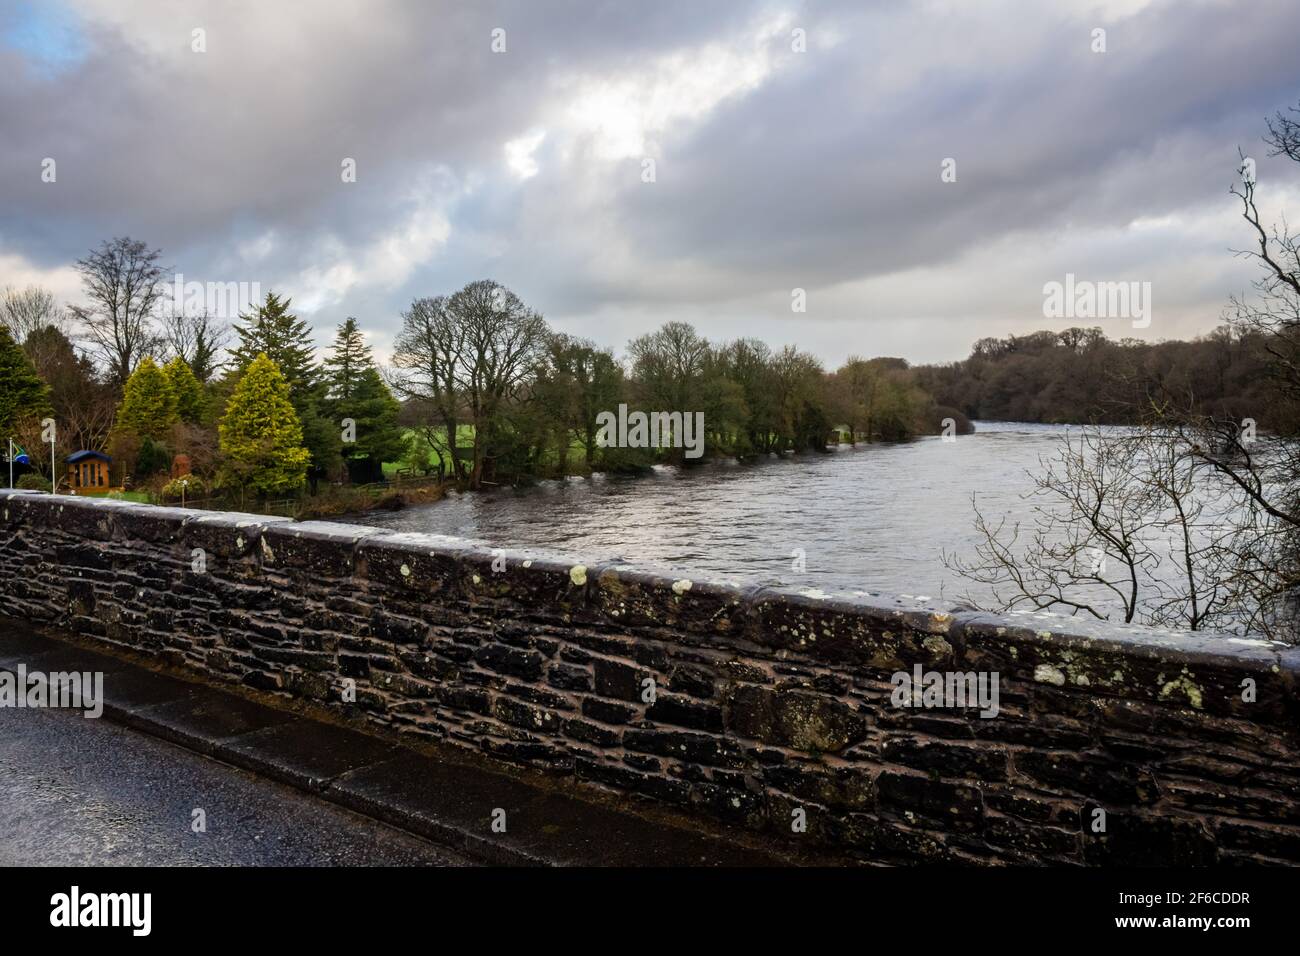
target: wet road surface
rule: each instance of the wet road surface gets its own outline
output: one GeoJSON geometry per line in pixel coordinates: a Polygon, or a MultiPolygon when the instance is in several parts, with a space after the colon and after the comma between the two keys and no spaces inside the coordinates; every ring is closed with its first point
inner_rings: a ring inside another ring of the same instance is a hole
{"type": "Polygon", "coordinates": [[[0,865],[54,865],[77,866],[150,865],[270,866],[473,865],[462,856],[300,792],[101,719],[87,719],[74,711],[0,708],[0,865]],[[194,832],[195,809],[203,811],[207,832],[194,832]]]}

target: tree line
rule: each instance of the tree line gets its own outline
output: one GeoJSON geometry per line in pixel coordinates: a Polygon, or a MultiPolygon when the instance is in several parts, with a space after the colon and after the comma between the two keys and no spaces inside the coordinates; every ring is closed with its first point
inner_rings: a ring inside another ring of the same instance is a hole
{"type": "Polygon", "coordinates": [[[403,326],[394,346],[392,386],[404,400],[403,419],[416,431],[418,448],[428,448],[439,466],[471,487],[595,469],[618,471],[643,467],[657,461],[684,462],[683,448],[619,448],[602,441],[597,417],[622,405],[646,412],[703,413],[706,455],[741,457],[823,450],[832,441],[894,441],[939,432],[946,414],[917,383],[913,371],[903,359],[853,359],[829,373],[817,358],[790,345],[777,350],[754,338],[713,344],[688,324],[674,321],[629,343],[624,359],[591,341],[555,331],[511,291],[490,280],[480,280],[447,297],[419,298],[402,315],[403,326]]]}
{"type": "Polygon", "coordinates": [[[292,494],[325,481],[380,481],[384,463],[478,487],[598,470],[635,470],[662,461],[684,463],[683,448],[619,448],[602,443],[598,417],[621,406],[649,412],[704,413],[706,455],[744,458],[821,450],[838,441],[900,441],[944,430],[968,431],[973,418],[1050,422],[1139,423],[1167,408],[1223,419],[1260,418],[1262,427],[1287,436],[1300,427],[1300,405],[1276,381],[1275,335],[1242,321],[1187,343],[1108,339],[1098,327],[978,340],[967,359],[952,364],[912,366],[902,358],[850,358],[831,372],[814,356],[791,345],[776,349],[753,337],[713,343],[684,322],[671,322],[630,342],[621,357],[589,340],[558,332],[508,288],[491,280],[474,281],[450,295],[417,298],[403,311],[389,369],[379,368],[354,317],[339,326],[332,347],[318,358],[311,327],[274,291],[249,306],[230,327],[205,312],[163,312],[161,253],[136,240],[117,237],[79,261],[86,303],[63,308],[43,289],[7,290],[0,297],[1,425],[49,475],[38,420],[51,415],[58,424],[61,448],[106,449],[115,459],[115,480],[163,490],[173,455],[186,454],[199,488],[222,487],[242,494],[292,494]],[[263,354],[270,364],[239,389],[263,354]]]}
{"type": "Polygon", "coordinates": [[[1273,434],[1290,435],[1300,430],[1300,405],[1289,397],[1277,374],[1277,336],[1243,321],[1232,321],[1190,341],[1150,342],[1131,338],[1109,339],[1100,328],[1077,328],[978,339],[967,359],[951,364],[921,366],[916,370],[919,384],[938,399],[974,419],[1073,424],[1139,424],[1155,413],[1176,408],[1200,415],[1239,420],[1252,418],[1273,434]]]}
{"type": "Polygon", "coordinates": [[[403,313],[390,368],[380,370],[354,317],[340,325],[331,348],[318,358],[311,327],[274,291],[251,305],[230,328],[206,313],[159,313],[160,253],[130,238],[117,238],[78,262],[88,304],[64,309],[44,289],[7,290],[0,300],[0,388],[9,398],[0,408],[0,430],[17,438],[41,474],[50,474],[39,422],[50,415],[59,424],[61,448],[107,449],[114,459],[114,480],[173,496],[169,470],[175,455],[188,457],[190,490],[219,488],[243,496],[292,494],[323,481],[373,482],[383,478],[385,463],[475,488],[583,472],[637,470],[661,461],[683,463],[682,447],[618,447],[604,440],[598,418],[624,405],[633,410],[703,414],[705,455],[741,458],[823,450],[833,442],[899,441],[951,427],[970,428],[958,410],[939,406],[904,359],[852,357],[834,372],[794,345],[776,349],[754,338],[713,344],[686,323],[671,322],[630,342],[623,358],[593,342],[558,332],[508,288],[491,280],[474,281],[450,295],[416,298],[403,313]]]}
{"type": "Polygon", "coordinates": [[[191,473],[183,477],[191,498],[219,489],[231,495],[295,495],[325,476],[371,482],[381,475],[381,463],[401,457],[407,445],[397,402],[384,381],[354,317],[341,324],[323,362],[318,363],[309,325],[291,312],[290,302],[272,292],[241,315],[232,330],[207,313],[159,316],[146,313],[157,300],[138,291],[140,282],[162,283],[157,253],[130,239],[114,239],[80,263],[88,298],[98,305],[61,309],[47,291],[37,288],[4,290],[0,309],[0,440],[12,438],[32,461],[27,486],[49,488],[50,446],[45,422],[53,420],[61,456],[75,449],[106,450],[113,458],[113,483],[148,490],[163,498],[179,497],[179,484],[170,475],[176,455],[185,455],[191,473]]]}
{"type": "MultiPolygon", "coordinates": [[[[975,415],[1022,420],[1120,423],[1127,429],[1079,429],[1040,463],[1020,514],[985,515],[974,502],[979,542],[972,555],[945,555],[949,567],[993,594],[992,608],[1027,607],[1194,630],[1225,629],[1300,643],[1300,237],[1286,226],[1261,221],[1253,162],[1242,152],[1238,183],[1231,188],[1252,245],[1241,253],[1259,267],[1252,293],[1229,300],[1224,327],[1190,342],[1108,341],[1097,328],[979,341],[965,362],[919,370],[920,380],[942,398],[975,415]]],[[[1268,119],[1264,142],[1270,153],[1300,162],[1300,106],[1268,119]]]]}

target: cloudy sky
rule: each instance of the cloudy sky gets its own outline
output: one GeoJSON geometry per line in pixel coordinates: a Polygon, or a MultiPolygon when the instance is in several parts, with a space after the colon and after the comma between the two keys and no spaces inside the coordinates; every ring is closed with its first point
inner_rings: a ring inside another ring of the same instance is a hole
{"type": "Polygon", "coordinates": [[[0,0],[0,285],[45,284],[73,303],[81,300],[72,262],[104,238],[126,234],[162,248],[166,264],[193,280],[254,283],[289,294],[324,343],[344,316],[356,315],[383,358],[409,301],[488,276],[508,285],[559,329],[615,347],[669,319],[690,321],[712,339],[756,335],[775,344],[793,342],[835,364],[851,353],[936,361],[962,358],[977,337],[1077,324],[1043,318],[1043,283],[1065,277],[1152,282],[1152,326],[1137,332],[1124,319],[1103,323],[1112,334],[1184,338],[1213,328],[1229,294],[1247,289],[1254,267],[1231,253],[1250,242],[1231,195],[1239,146],[1256,159],[1263,210],[1300,217],[1300,170],[1263,149],[1264,117],[1300,101],[1300,5],[1293,0],[1123,0],[703,3],[699,0],[462,2],[0,0]],[[791,311],[794,288],[806,289],[807,312],[791,311]],[[944,159],[955,159],[956,182],[940,180],[944,159]],[[42,182],[44,159],[56,160],[56,181],[42,182]],[[356,160],[356,182],[343,182],[343,160],[356,160]],[[1105,29],[1105,53],[1093,52],[1095,29],[1105,29]]]}

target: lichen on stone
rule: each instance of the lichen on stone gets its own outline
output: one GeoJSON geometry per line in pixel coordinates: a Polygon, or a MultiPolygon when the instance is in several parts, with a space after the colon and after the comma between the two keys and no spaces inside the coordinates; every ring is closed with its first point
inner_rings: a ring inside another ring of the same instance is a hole
{"type": "Polygon", "coordinates": [[[922,646],[935,658],[942,658],[948,656],[953,652],[953,648],[951,644],[943,638],[935,635],[931,635],[922,640],[922,646]]]}
{"type": "Polygon", "coordinates": [[[1039,682],[1052,684],[1056,686],[1064,686],[1066,682],[1066,676],[1062,670],[1050,664],[1040,664],[1035,667],[1034,675],[1034,679],[1039,682]]]}
{"type": "Polygon", "coordinates": [[[1159,695],[1161,699],[1168,699],[1176,692],[1180,690],[1184,693],[1192,707],[1196,709],[1203,709],[1203,693],[1200,687],[1191,681],[1188,675],[1185,673],[1175,680],[1167,682],[1162,686],[1159,695]]]}

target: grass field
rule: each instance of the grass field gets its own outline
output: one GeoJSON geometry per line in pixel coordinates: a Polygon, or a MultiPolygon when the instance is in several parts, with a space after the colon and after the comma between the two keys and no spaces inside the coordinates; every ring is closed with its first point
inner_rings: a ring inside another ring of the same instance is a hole
{"type": "MultiPolygon", "coordinates": [[[[580,465],[584,458],[585,451],[583,443],[575,439],[570,443],[569,463],[571,472],[574,465],[580,465]]],[[[457,429],[457,446],[468,447],[473,443],[474,429],[472,425],[459,425],[457,429]]],[[[382,466],[385,478],[393,479],[399,469],[412,466],[409,460],[400,462],[385,462],[382,466]]],[[[428,460],[430,467],[437,468],[438,456],[430,449],[428,460]]],[[[409,441],[414,434],[414,429],[404,429],[404,435],[409,441]]],[[[448,475],[452,472],[450,460],[446,463],[448,475]]],[[[548,452],[547,458],[554,460],[554,452],[548,452]]],[[[444,435],[444,429],[437,429],[437,435],[444,435]]]]}
{"type": "Polygon", "coordinates": [[[76,494],[81,497],[107,498],[130,501],[141,503],[153,503],[153,496],[145,491],[119,491],[97,492],[81,491],[76,494]]]}
{"type": "MultiPolygon", "coordinates": [[[[457,429],[457,445],[463,447],[472,444],[474,433],[473,427],[469,425],[459,425],[457,429]]],[[[389,479],[393,478],[398,470],[410,466],[409,460],[397,462],[385,462],[382,466],[384,476],[389,479]]],[[[431,448],[427,457],[430,467],[437,469],[438,457],[431,448]]],[[[406,428],[403,435],[409,441],[415,436],[415,429],[406,428]]],[[[446,430],[438,428],[437,433],[442,436],[446,430]]],[[[450,473],[450,461],[446,464],[450,473]]]]}

